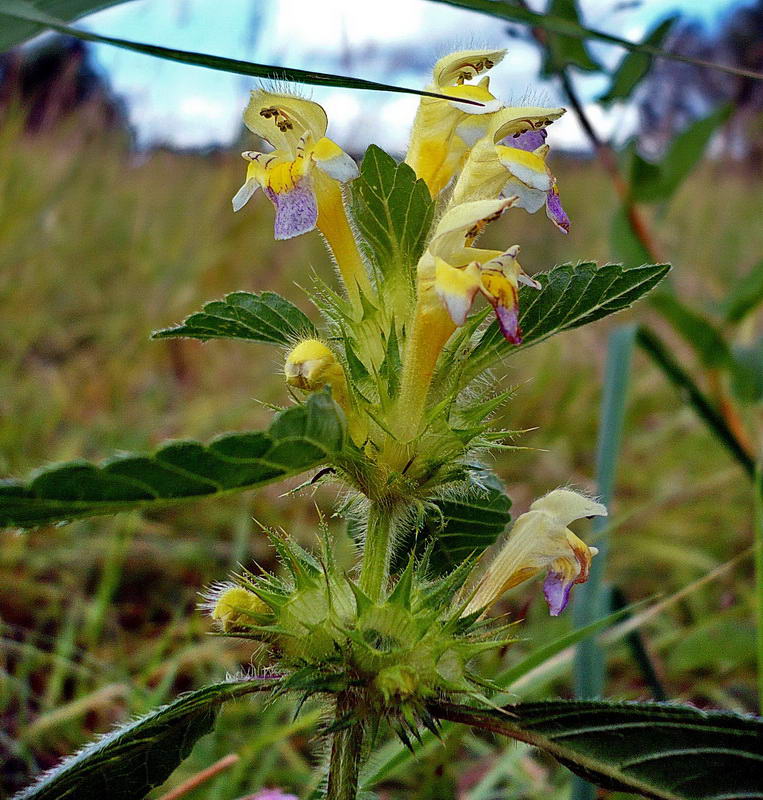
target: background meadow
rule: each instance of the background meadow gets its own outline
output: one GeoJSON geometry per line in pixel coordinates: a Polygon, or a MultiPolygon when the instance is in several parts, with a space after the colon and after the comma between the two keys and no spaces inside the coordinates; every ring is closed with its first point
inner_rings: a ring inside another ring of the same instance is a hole
{"type": "MultiPolygon", "coordinates": [[[[229,201],[243,179],[240,150],[252,146],[242,130],[240,145],[207,149],[135,145],[135,132],[119,118],[107,120],[95,99],[65,103],[32,123],[30,97],[11,83],[6,69],[0,132],[0,476],[20,476],[43,463],[149,449],[167,438],[207,439],[220,431],[260,427],[271,417],[267,403],[288,403],[279,354],[260,345],[223,341],[149,341],[149,336],[231,290],[277,290],[314,317],[301,289],[333,267],[317,232],[278,245],[272,241],[272,209],[262,196],[234,216],[229,201]]],[[[282,486],[139,516],[131,514],[0,536],[0,793],[5,798],[110,725],[259,660],[248,644],[212,637],[208,620],[196,611],[200,591],[240,563],[276,566],[260,526],[279,527],[309,545],[321,516],[344,537],[330,513],[337,498],[324,489],[285,496],[282,486]]],[[[611,525],[608,576],[629,603],[649,598],[666,604],[640,628],[641,662],[623,639],[608,645],[608,696],[646,700],[657,692],[701,706],[755,711],[755,643],[750,484],[744,473],[644,354],[635,352],[611,525]]],[[[565,482],[594,490],[596,440],[608,333],[628,321],[648,321],[675,347],[682,365],[695,370],[696,355],[645,301],[632,310],[526,350],[496,375],[496,385],[515,387],[514,398],[501,417],[503,426],[521,432],[496,462],[518,515],[539,495],[565,482]]],[[[669,201],[643,210],[662,256],[673,263],[672,283],[685,303],[711,312],[763,254],[763,184],[752,156],[715,146],[691,172],[669,201]]],[[[231,800],[275,784],[307,797],[319,754],[311,743],[319,713],[309,704],[296,719],[291,703],[254,700],[235,703],[156,797],[232,752],[239,759],[219,776],[184,797],[231,800]]],[[[385,797],[534,798],[566,795],[568,775],[526,748],[466,733],[388,773],[380,792],[385,797]]],[[[611,212],[618,202],[607,173],[593,155],[556,149],[551,160],[573,228],[564,238],[541,215],[509,214],[493,227],[491,239],[521,242],[524,266],[530,273],[575,260],[612,261],[611,212]]],[[[537,585],[509,593],[503,608],[514,619],[526,619],[519,641],[502,658],[505,667],[571,628],[571,616],[549,620],[537,585]]],[[[528,675],[514,689],[521,698],[571,694],[571,659],[565,653],[528,675]]],[[[374,132],[358,123],[363,146],[374,141],[374,132]]]]}

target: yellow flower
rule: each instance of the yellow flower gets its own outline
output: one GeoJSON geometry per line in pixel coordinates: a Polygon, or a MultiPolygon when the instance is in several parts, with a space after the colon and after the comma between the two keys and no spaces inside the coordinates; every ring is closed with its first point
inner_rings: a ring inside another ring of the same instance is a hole
{"type": "Polygon", "coordinates": [[[251,131],[271,144],[275,149],[268,153],[249,151],[242,154],[248,164],[245,183],[233,198],[234,211],[240,210],[249,200],[258,188],[262,187],[276,208],[275,239],[286,239],[312,230],[318,221],[321,190],[330,188],[325,182],[346,182],[358,176],[358,169],[352,158],[330,139],[326,138],[327,118],[324,109],[314,102],[301,98],[255,90],[244,113],[244,122],[251,131]]]}
{"type": "Polygon", "coordinates": [[[543,570],[548,570],[544,585],[544,593],[552,616],[557,616],[567,605],[572,585],[587,581],[591,560],[598,551],[595,547],[589,547],[567,527],[573,521],[584,517],[607,516],[607,510],[605,506],[577,492],[566,489],[556,489],[530,505],[530,510],[517,519],[506,542],[485,572],[465,610],[464,615],[489,608],[509,589],[527,580],[543,570]]]}
{"type": "Polygon", "coordinates": [[[211,617],[218,622],[225,633],[238,628],[245,628],[256,623],[258,617],[270,613],[270,609],[258,596],[242,587],[229,585],[218,588],[214,595],[208,598],[207,605],[211,613],[211,617]]]}
{"type": "Polygon", "coordinates": [[[565,112],[562,108],[503,108],[493,116],[491,131],[473,147],[454,188],[453,204],[500,195],[517,197],[516,206],[534,213],[545,205],[547,215],[559,229],[566,233],[569,229],[569,219],[562,208],[555,179],[545,161],[549,150],[545,143],[547,126],[565,112]]]}
{"type": "Polygon", "coordinates": [[[433,290],[445,307],[454,325],[463,325],[477,292],[481,292],[492,305],[502,333],[508,341],[517,344],[522,342],[519,324],[518,283],[522,282],[540,289],[539,284],[524,273],[517,259],[520,247],[516,244],[505,251],[485,250],[467,246],[480,234],[486,225],[516,203],[516,197],[506,199],[474,201],[454,207],[444,215],[429,246],[429,251],[434,261],[433,290]]]}
{"type": "Polygon", "coordinates": [[[276,148],[268,153],[249,151],[242,154],[248,164],[245,182],[233,198],[233,211],[241,210],[260,186],[276,208],[274,234],[276,239],[287,239],[318,228],[329,244],[348,294],[356,309],[361,310],[360,293],[371,295],[370,281],[345,211],[341,185],[357,177],[359,172],[354,160],[326,135],[327,119],[324,109],[317,103],[297,97],[254,90],[244,114],[244,122],[251,131],[276,148]]]}
{"type": "Polygon", "coordinates": [[[433,82],[427,87],[430,91],[453,97],[451,101],[422,96],[414,123],[409,149],[406,161],[425,182],[434,197],[442,190],[461,167],[470,147],[487,133],[491,115],[499,109],[501,103],[489,92],[489,78],[485,77],[477,84],[466,83],[482,73],[489,70],[503,59],[506,51],[471,50],[456,52],[442,58],[436,64],[433,71],[433,82]],[[463,100],[478,101],[481,105],[465,104],[463,100]]]}

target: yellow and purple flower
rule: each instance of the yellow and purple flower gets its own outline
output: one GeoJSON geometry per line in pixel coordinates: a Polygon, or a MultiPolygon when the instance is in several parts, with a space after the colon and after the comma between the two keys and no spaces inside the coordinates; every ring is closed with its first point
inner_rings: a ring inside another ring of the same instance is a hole
{"type": "Polygon", "coordinates": [[[518,286],[520,282],[540,289],[539,284],[524,273],[517,259],[520,247],[516,244],[505,251],[480,249],[469,246],[489,222],[497,218],[508,208],[516,204],[516,197],[503,199],[475,201],[451,208],[439,223],[429,247],[429,253],[433,260],[433,284],[434,292],[446,308],[454,325],[463,325],[477,293],[481,293],[493,307],[500,329],[507,340],[516,344],[522,343],[519,319],[518,286]]]}
{"type": "Polygon", "coordinates": [[[567,607],[572,586],[587,581],[592,558],[599,551],[594,547],[589,547],[567,527],[571,522],[585,517],[608,516],[606,507],[580,493],[567,489],[557,489],[532,503],[530,510],[517,519],[506,542],[480,579],[463,615],[490,608],[509,589],[531,578],[543,570],[547,572],[543,587],[551,616],[558,616],[567,607]]]}
{"type": "Polygon", "coordinates": [[[276,148],[270,153],[247,151],[241,155],[248,163],[245,182],[233,198],[234,211],[241,210],[260,186],[276,208],[275,239],[287,239],[308,232],[318,225],[324,193],[330,196],[333,205],[338,185],[356,178],[359,170],[353,159],[325,135],[328,123],[324,109],[318,104],[303,98],[255,90],[243,115],[247,128],[276,148]]]}
{"type": "Polygon", "coordinates": [[[517,197],[516,206],[534,214],[545,205],[547,217],[564,233],[569,232],[569,220],[561,205],[556,180],[545,161],[550,148],[546,143],[546,127],[565,112],[560,108],[505,108],[494,114],[491,132],[476,143],[470,153],[454,189],[453,203],[500,195],[517,197]]]}

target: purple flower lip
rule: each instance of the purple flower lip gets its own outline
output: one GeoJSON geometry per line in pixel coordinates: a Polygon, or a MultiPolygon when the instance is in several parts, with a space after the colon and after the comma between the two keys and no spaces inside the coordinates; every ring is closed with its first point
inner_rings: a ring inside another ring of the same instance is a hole
{"type": "Polygon", "coordinates": [[[318,213],[316,198],[309,180],[302,179],[291,190],[278,193],[267,187],[263,190],[276,208],[276,213],[274,231],[274,239],[279,240],[289,239],[310,231],[314,229],[317,223],[318,213]]]}
{"type": "Polygon", "coordinates": [[[575,581],[565,580],[561,573],[550,571],[545,580],[543,586],[543,590],[545,598],[548,604],[550,616],[559,616],[568,604],[572,586],[575,581]]]}
{"type": "Polygon", "coordinates": [[[499,326],[504,337],[508,341],[513,344],[518,345],[522,343],[522,335],[519,326],[519,315],[517,306],[510,308],[500,305],[495,305],[495,311],[499,326]]]}
{"type": "Polygon", "coordinates": [[[564,233],[569,233],[570,227],[570,221],[562,206],[558,192],[555,187],[548,194],[546,200],[546,213],[550,220],[564,233]]]}

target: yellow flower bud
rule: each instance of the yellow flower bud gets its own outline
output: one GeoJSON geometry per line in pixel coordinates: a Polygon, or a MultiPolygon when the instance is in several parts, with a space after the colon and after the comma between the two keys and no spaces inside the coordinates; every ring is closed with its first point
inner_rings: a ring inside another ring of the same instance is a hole
{"type": "Polygon", "coordinates": [[[271,613],[268,605],[252,592],[237,586],[233,586],[221,592],[217,597],[211,611],[211,617],[220,624],[224,632],[228,632],[237,628],[247,627],[256,623],[252,615],[271,613]]]}
{"type": "Polygon", "coordinates": [[[307,391],[317,391],[327,385],[331,385],[333,389],[338,381],[344,382],[344,373],[333,352],[319,340],[310,339],[300,342],[288,355],[285,363],[284,372],[288,384],[307,391]]]}

